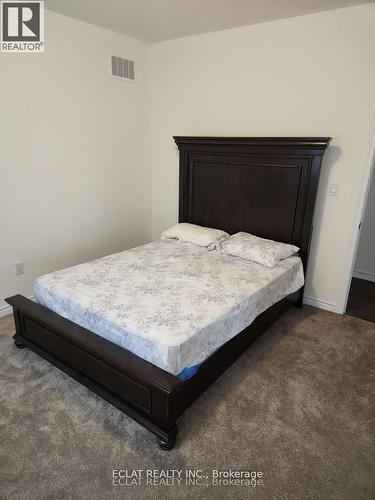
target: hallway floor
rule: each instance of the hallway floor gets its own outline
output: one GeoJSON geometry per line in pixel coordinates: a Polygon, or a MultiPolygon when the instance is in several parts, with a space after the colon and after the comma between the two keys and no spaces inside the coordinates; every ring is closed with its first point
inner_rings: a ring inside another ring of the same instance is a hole
{"type": "Polygon", "coordinates": [[[352,279],[352,280],[347,307],[346,314],[362,319],[373,322],[375,322],[375,282],[355,278],[352,279]]]}

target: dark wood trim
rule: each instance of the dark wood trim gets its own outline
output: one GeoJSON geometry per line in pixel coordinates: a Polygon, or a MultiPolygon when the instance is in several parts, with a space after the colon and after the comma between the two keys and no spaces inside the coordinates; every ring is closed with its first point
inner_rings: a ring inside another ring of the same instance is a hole
{"type": "Polygon", "coordinates": [[[183,384],[176,388],[179,397],[176,398],[176,417],[180,416],[202,393],[205,390],[265,332],[286,310],[295,305],[298,305],[299,295],[298,290],[277,303],[258,316],[249,327],[244,330],[224,345],[203,363],[197,375],[189,379],[183,384]]]}
{"type": "Polygon", "coordinates": [[[182,382],[178,378],[135,355],[38,304],[20,295],[16,295],[7,299],[18,319],[16,326],[15,343],[17,347],[26,346],[92,390],[151,431],[165,444],[177,436],[176,420],[171,419],[169,407],[172,394],[182,382]]]}
{"type": "Polygon", "coordinates": [[[95,334],[22,296],[18,295],[6,299],[19,319],[14,337],[15,345],[19,348],[27,347],[38,354],[129,416],[157,436],[159,446],[166,451],[175,445],[178,433],[177,420],[186,409],[287,309],[298,302],[298,291],[276,304],[263,313],[247,328],[223,346],[205,361],[195,375],[185,382],[95,334]],[[135,393],[133,384],[149,393],[147,408],[144,403],[144,393],[135,393]],[[84,336],[88,341],[83,344],[78,341],[84,336]]]}
{"type": "Polygon", "coordinates": [[[19,318],[17,331],[26,336],[26,325],[25,321],[30,318],[41,327],[49,330],[63,339],[71,343],[79,349],[83,349],[88,353],[99,358],[120,372],[126,374],[130,373],[130,376],[142,384],[147,384],[152,379],[156,387],[162,391],[169,393],[176,388],[176,377],[165,371],[161,370],[154,365],[142,359],[142,369],[138,366],[141,358],[130,352],[97,335],[92,336],[91,332],[48,309],[20,295],[16,295],[6,300],[18,314],[19,318]]]}
{"type": "MultiPolygon", "coordinates": [[[[257,216],[262,216],[261,209],[265,202],[271,218],[261,223],[259,230],[271,235],[284,235],[286,240],[293,242],[301,247],[301,254],[305,267],[308,259],[312,220],[322,154],[330,138],[211,138],[175,137],[180,150],[180,221],[209,222],[214,214],[219,227],[230,231],[235,229],[249,231],[256,222],[250,213],[257,209],[257,216]],[[220,204],[216,204],[210,189],[219,187],[220,204]],[[256,186],[263,186],[264,192],[251,192],[252,182],[256,186]],[[278,209],[279,203],[285,203],[287,216],[278,209]],[[229,219],[225,207],[231,210],[229,219]]],[[[20,295],[5,299],[13,308],[16,331],[14,338],[16,346],[29,348],[111,403],[157,436],[160,448],[167,450],[174,446],[177,436],[177,418],[290,306],[302,306],[302,289],[277,303],[258,316],[252,324],[219,349],[202,364],[196,374],[185,382],[139,357],[20,295]]]]}
{"type": "Polygon", "coordinates": [[[331,140],[329,137],[271,137],[267,138],[245,137],[195,137],[175,136],[174,139],[179,149],[180,161],[179,206],[179,222],[188,222],[224,230],[231,234],[240,231],[246,231],[262,237],[296,245],[300,248],[300,254],[306,274],[313,227],[312,223],[321,167],[322,157],[331,140]]]}
{"type": "Polygon", "coordinates": [[[304,148],[310,150],[321,150],[322,155],[332,139],[329,137],[224,137],[190,136],[173,136],[174,139],[179,148],[183,148],[185,149],[190,146],[202,146],[206,148],[208,146],[219,146],[229,151],[228,147],[265,147],[268,151],[270,147],[279,147],[304,148]]]}

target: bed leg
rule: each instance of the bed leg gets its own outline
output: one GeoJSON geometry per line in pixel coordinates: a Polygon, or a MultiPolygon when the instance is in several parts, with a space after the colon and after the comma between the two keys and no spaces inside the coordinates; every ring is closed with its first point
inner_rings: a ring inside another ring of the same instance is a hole
{"type": "Polygon", "coordinates": [[[294,305],[296,307],[300,309],[303,307],[303,297],[304,299],[303,291],[301,291],[297,300],[294,305]]]}
{"type": "Polygon", "coordinates": [[[27,347],[23,344],[23,343],[19,341],[19,337],[16,333],[13,337],[15,346],[20,349],[23,349],[27,347]]]}
{"type": "Polygon", "coordinates": [[[176,442],[177,438],[178,430],[176,425],[168,434],[165,438],[163,436],[163,439],[159,438],[157,440],[159,447],[163,450],[171,450],[174,446],[176,442]]]}
{"type": "Polygon", "coordinates": [[[300,297],[296,303],[295,302],[295,307],[299,308],[300,310],[303,306],[303,297],[300,297]]]}
{"type": "Polygon", "coordinates": [[[13,313],[14,321],[16,332],[13,336],[15,346],[20,349],[22,349],[26,347],[21,341],[22,337],[22,328],[21,324],[22,324],[20,311],[13,306],[13,313]]]}

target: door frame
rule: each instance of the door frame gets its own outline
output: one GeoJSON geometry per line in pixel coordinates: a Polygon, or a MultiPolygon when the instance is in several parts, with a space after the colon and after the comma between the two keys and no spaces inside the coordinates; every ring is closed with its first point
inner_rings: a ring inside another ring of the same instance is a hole
{"type": "Polygon", "coordinates": [[[367,163],[362,180],[362,185],[357,206],[358,206],[357,212],[358,214],[354,221],[352,231],[352,243],[349,252],[343,278],[343,283],[341,296],[339,298],[338,309],[343,315],[346,312],[347,304],[358,248],[362,224],[366,208],[372,177],[374,175],[375,165],[375,110],[373,111],[372,123],[368,149],[367,163]]]}

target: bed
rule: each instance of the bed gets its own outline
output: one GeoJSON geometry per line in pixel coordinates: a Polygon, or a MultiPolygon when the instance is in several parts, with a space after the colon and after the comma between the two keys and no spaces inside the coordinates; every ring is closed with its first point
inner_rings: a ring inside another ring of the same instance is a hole
{"type": "Polygon", "coordinates": [[[89,262],[48,274],[37,279],[34,286],[34,294],[38,303],[81,326],[182,379],[188,378],[203,361],[252,322],[258,315],[283,298],[301,288],[304,282],[302,261],[298,256],[286,258],[272,269],[257,263],[190,243],[173,239],[161,239],[151,243],[89,262]]]}
{"type": "Polygon", "coordinates": [[[20,348],[28,347],[54,364],[127,414],[155,434],[162,449],[172,449],[177,439],[177,420],[187,407],[289,307],[303,305],[303,274],[307,266],[314,208],[322,157],[331,138],[236,138],[174,137],[180,153],[179,196],[179,221],[221,229],[231,234],[244,231],[266,238],[296,245],[300,248],[299,256],[290,257],[273,269],[182,242],[162,240],[45,276],[36,281],[35,288],[39,304],[19,295],[5,299],[13,308],[16,330],[15,345],[20,348]]]}

